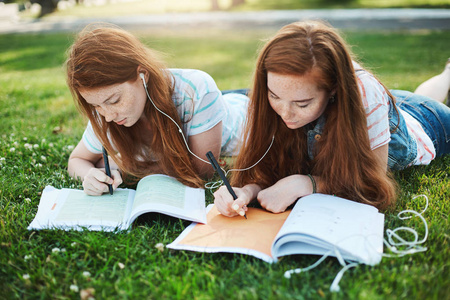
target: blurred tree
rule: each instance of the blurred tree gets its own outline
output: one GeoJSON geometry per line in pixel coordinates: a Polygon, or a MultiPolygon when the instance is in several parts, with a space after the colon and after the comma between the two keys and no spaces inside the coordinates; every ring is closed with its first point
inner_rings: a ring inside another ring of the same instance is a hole
{"type": "Polygon", "coordinates": [[[220,10],[220,6],[219,5],[218,0],[211,0],[211,10],[214,11],[220,10]]]}
{"type": "Polygon", "coordinates": [[[45,15],[49,14],[53,12],[57,9],[57,7],[59,0],[30,0],[31,3],[38,3],[41,7],[41,11],[38,17],[39,18],[43,17],[45,15]]]}
{"type": "Polygon", "coordinates": [[[232,0],[231,7],[234,7],[245,3],[245,0],[232,0]]]}
{"type": "MultiPolygon", "coordinates": [[[[216,11],[221,10],[218,0],[211,0],[211,10],[216,11]]],[[[238,6],[245,3],[245,0],[232,0],[231,4],[230,4],[229,8],[234,8],[232,7],[238,6]]]]}

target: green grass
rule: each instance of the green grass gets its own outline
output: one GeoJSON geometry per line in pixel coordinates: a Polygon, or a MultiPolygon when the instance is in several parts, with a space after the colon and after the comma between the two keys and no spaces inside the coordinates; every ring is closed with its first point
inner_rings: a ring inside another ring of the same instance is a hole
{"type": "MultiPolygon", "coordinates": [[[[26,229],[36,213],[42,189],[46,186],[81,188],[81,184],[67,177],[66,167],[71,148],[80,139],[85,123],[76,110],[64,80],[62,65],[64,54],[73,37],[65,34],[0,35],[0,237],[0,299],[79,299],[81,290],[93,289],[95,299],[127,298],[136,299],[312,299],[448,299],[449,275],[449,242],[450,156],[435,160],[430,166],[415,167],[395,174],[401,188],[398,204],[386,215],[385,229],[412,225],[423,238],[424,230],[418,218],[400,222],[395,214],[404,209],[423,210],[423,200],[411,201],[412,196],[423,193],[429,196],[430,206],[424,215],[430,229],[427,252],[399,258],[385,258],[376,267],[362,265],[347,272],[340,284],[342,291],[335,294],[329,293],[329,286],[341,268],[336,259],[330,258],[312,271],[294,276],[288,281],[282,277],[286,270],[312,264],[318,258],[313,256],[296,256],[283,258],[279,263],[271,265],[250,256],[226,254],[205,254],[171,250],[157,251],[155,244],[172,242],[189,223],[160,215],[150,215],[139,219],[129,233],[30,231],[26,229]],[[76,285],[80,291],[71,290],[71,285],[76,285]]],[[[257,51],[262,45],[261,40],[274,32],[244,32],[238,35],[227,32],[137,33],[151,47],[170,54],[166,58],[171,67],[203,69],[213,76],[221,89],[249,87],[257,51]]],[[[412,90],[422,81],[442,70],[450,45],[450,31],[443,32],[399,33],[347,32],[346,36],[361,61],[372,69],[387,86],[412,90]]],[[[211,193],[207,192],[208,203],[212,200],[211,193]]]]}

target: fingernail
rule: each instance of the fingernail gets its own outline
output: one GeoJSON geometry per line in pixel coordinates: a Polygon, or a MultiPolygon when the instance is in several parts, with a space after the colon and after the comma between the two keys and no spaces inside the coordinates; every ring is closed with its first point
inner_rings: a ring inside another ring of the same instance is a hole
{"type": "Polygon", "coordinates": [[[240,212],[239,210],[239,215],[242,216],[246,215],[245,214],[245,213],[242,209],[240,212]]]}
{"type": "Polygon", "coordinates": [[[236,204],[233,204],[232,207],[236,212],[239,208],[240,207],[236,204]]]}

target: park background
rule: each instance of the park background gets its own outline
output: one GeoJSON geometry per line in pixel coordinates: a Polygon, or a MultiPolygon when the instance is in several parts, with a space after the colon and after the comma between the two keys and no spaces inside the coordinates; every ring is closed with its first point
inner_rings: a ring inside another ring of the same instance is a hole
{"type": "MultiPolygon", "coordinates": [[[[155,245],[171,243],[189,223],[161,215],[149,215],[139,219],[129,233],[30,231],[26,229],[36,213],[41,193],[45,186],[81,188],[81,184],[69,178],[66,170],[68,156],[80,138],[86,123],[77,111],[65,82],[63,65],[66,51],[85,21],[100,20],[114,16],[155,18],[227,12],[227,16],[245,12],[257,13],[317,10],[332,13],[356,9],[417,10],[444,12],[450,8],[449,1],[366,0],[270,1],[248,0],[234,6],[232,1],[216,1],[220,9],[214,9],[210,0],[174,1],[85,1],[81,3],[60,0],[56,10],[44,14],[38,5],[22,1],[15,1],[17,12],[0,19],[1,27],[11,29],[0,35],[0,280],[1,299],[109,299],[113,298],[226,299],[447,299],[450,285],[449,258],[449,242],[450,156],[438,159],[429,166],[420,166],[393,173],[400,185],[399,202],[386,213],[385,229],[408,225],[418,230],[420,240],[426,233],[419,218],[401,221],[396,214],[405,208],[421,212],[425,205],[423,199],[411,200],[414,195],[426,194],[431,202],[424,215],[429,227],[426,252],[397,258],[384,258],[380,264],[373,267],[362,265],[347,272],[340,284],[341,292],[331,293],[328,288],[341,267],[335,258],[329,258],[313,270],[286,279],[282,276],[287,269],[310,266],[319,258],[314,256],[291,256],[271,265],[250,256],[227,254],[207,254],[168,250],[155,245]],[[74,27],[53,26],[41,31],[39,24],[65,24],[69,20],[74,27]]],[[[279,25],[266,26],[261,22],[253,26],[210,24],[198,24],[193,17],[193,24],[180,26],[163,24],[147,26],[132,25],[128,28],[149,46],[164,53],[169,67],[201,69],[212,75],[221,89],[249,87],[258,51],[267,39],[279,29],[279,25]]],[[[442,71],[449,55],[450,43],[450,28],[417,28],[415,21],[410,19],[400,28],[358,28],[358,21],[342,30],[356,57],[390,88],[413,90],[419,83],[442,71]]],[[[212,194],[207,190],[207,201],[212,202],[212,194]]]]}

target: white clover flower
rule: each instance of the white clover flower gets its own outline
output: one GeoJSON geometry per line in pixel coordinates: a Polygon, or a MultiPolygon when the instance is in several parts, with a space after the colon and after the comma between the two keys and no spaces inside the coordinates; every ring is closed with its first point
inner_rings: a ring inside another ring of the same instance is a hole
{"type": "Polygon", "coordinates": [[[41,165],[43,164],[40,163],[36,164],[36,166],[37,167],[41,168],[43,166],[41,165]]]}
{"type": "Polygon", "coordinates": [[[119,262],[118,265],[120,269],[124,269],[125,267],[125,265],[123,263],[119,262]]]}
{"type": "Polygon", "coordinates": [[[58,248],[56,247],[52,249],[52,253],[59,253],[61,250],[58,248]]]}
{"type": "Polygon", "coordinates": [[[157,243],[155,246],[155,248],[159,250],[161,252],[163,252],[165,247],[164,244],[161,243],[157,243]]]}
{"type": "Polygon", "coordinates": [[[38,144],[34,144],[33,146],[35,149],[39,147],[39,145],[38,144]]]}
{"type": "Polygon", "coordinates": [[[53,143],[49,143],[48,147],[49,146],[50,147],[54,147],[54,144],[53,143]]]}
{"type": "Polygon", "coordinates": [[[30,275],[28,274],[23,274],[22,276],[24,280],[29,280],[30,279],[30,275]]]}
{"type": "Polygon", "coordinates": [[[65,253],[63,252],[66,252],[66,248],[62,248],[61,251],[61,252],[65,253]]]}
{"type": "Polygon", "coordinates": [[[32,259],[32,255],[25,255],[24,258],[24,260],[28,260],[32,259]]]}
{"type": "Polygon", "coordinates": [[[80,292],[80,298],[83,300],[94,300],[95,289],[93,288],[89,288],[85,289],[82,289],[80,292]]]}
{"type": "Polygon", "coordinates": [[[73,284],[71,285],[70,286],[70,290],[74,292],[78,292],[79,290],[78,286],[73,284]]]}
{"type": "Polygon", "coordinates": [[[13,147],[8,150],[11,152],[15,152],[16,149],[13,147]]]}
{"type": "Polygon", "coordinates": [[[74,146],[72,145],[68,145],[67,148],[69,150],[73,150],[74,148],[74,146]]]}
{"type": "Polygon", "coordinates": [[[41,156],[41,160],[46,161],[46,159],[47,161],[46,156],[41,156]]]}
{"type": "Polygon", "coordinates": [[[31,150],[32,149],[32,145],[28,143],[25,143],[24,146],[25,148],[31,150]]]}
{"type": "Polygon", "coordinates": [[[27,137],[24,137],[23,140],[26,141],[27,141],[27,137]]]}
{"type": "Polygon", "coordinates": [[[45,137],[44,140],[43,138],[41,142],[43,143],[47,142],[46,141],[45,137]]]}
{"type": "Polygon", "coordinates": [[[15,147],[19,146],[19,144],[16,140],[13,144],[15,147]]]}
{"type": "Polygon", "coordinates": [[[73,247],[74,247],[78,244],[76,242],[72,242],[71,245],[73,247]]]}
{"type": "Polygon", "coordinates": [[[90,272],[86,271],[85,271],[81,274],[85,277],[90,277],[91,276],[90,272]]]}
{"type": "Polygon", "coordinates": [[[24,201],[28,203],[31,203],[31,199],[29,198],[25,198],[24,201]]]}

